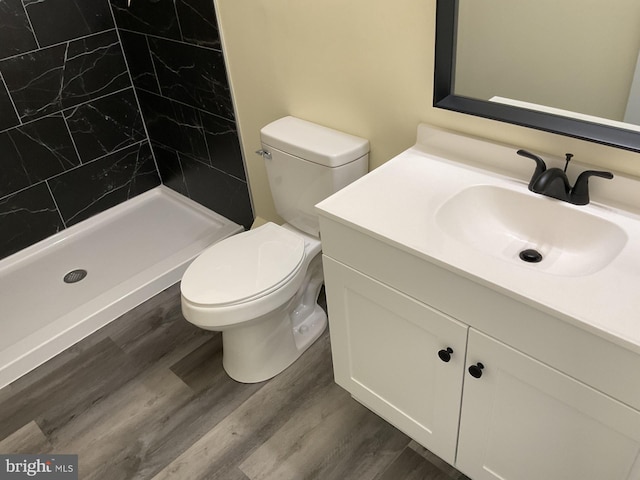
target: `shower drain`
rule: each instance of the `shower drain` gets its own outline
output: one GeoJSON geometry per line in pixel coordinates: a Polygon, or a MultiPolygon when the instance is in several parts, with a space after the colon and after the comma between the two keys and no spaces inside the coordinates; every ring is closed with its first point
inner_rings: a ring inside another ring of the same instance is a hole
{"type": "Polygon", "coordinates": [[[76,283],[84,279],[87,275],[87,271],[83,269],[77,269],[69,272],[63,277],[63,281],[66,283],[76,283]]]}

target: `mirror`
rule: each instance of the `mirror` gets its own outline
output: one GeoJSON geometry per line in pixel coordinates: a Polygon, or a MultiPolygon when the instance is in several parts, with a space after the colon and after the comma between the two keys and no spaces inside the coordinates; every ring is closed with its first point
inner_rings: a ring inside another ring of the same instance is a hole
{"type": "Polygon", "coordinates": [[[616,0],[609,2],[594,0],[540,0],[536,2],[515,2],[511,0],[437,0],[434,93],[434,106],[635,151],[640,152],[640,4],[637,0],[616,0]]]}

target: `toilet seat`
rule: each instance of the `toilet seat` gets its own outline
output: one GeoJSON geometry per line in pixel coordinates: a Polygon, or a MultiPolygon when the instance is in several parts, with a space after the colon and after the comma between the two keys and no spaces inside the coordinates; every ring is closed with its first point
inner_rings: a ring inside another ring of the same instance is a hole
{"type": "Polygon", "coordinates": [[[183,298],[192,304],[204,307],[217,307],[237,305],[255,300],[276,290],[299,272],[305,260],[305,242],[303,237],[273,223],[267,223],[261,227],[238,234],[213,245],[206,250],[190,265],[182,279],[181,289],[183,298]]]}

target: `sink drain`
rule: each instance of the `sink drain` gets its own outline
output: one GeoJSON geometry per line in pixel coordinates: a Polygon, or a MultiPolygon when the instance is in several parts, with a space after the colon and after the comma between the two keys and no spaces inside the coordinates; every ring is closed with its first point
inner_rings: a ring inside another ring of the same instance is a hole
{"type": "Polygon", "coordinates": [[[77,269],[69,272],[63,277],[63,281],[70,284],[72,283],[76,283],[82,280],[86,277],[88,272],[86,270],[82,269],[77,269]]]}
{"type": "Polygon", "coordinates": [[[519,253],[520,259],[526,262],[531,263],[536,263],[540,262],[543,258],[542,254],[540,254],[537,250],[533,249],[525,249],[519,253]]]}

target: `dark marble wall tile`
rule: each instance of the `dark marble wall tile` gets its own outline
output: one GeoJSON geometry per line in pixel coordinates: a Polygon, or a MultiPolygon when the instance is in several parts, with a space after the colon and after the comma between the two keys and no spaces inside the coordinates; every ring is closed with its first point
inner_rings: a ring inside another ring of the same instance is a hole
{"type": "Polygon", "coordinates": [[[135,87],[155,93],[160,93],[160,91],[147,41],[147,37],[143,35],[122,30],[124,31],[120,31],[120,36],[132,79],[135,87]]]}
{"type": "Polygon", "coordinates": [[[77,223],[159,185],[160,181],[148,143],[145,141],[94,161],[78,169],[73,170],[54,178],[49,181],[54,197],[67,226],[77,223]]]}
{"type": "Polygon", "coordinates": [[[148,38],[161,90],[163,96],[182,102],[211,113],[217,114],[226,118],[233,119],[234,115],[224,61],[222,53],[215,50],[202,48],[182,43],[156,38],[148,38]]]}
{"type": "Polygon", "coordinates": [[[0,77],[0,131],[19,125],[20,122],[3,81],[0,77]]]}
{"type": "Polygon", "coordinates": [[[2,154],[0,173],[0,198],[10,194],[30,185],[29,177],[22,164],[22,159],[20,154],[13,145],[12,140],[8,133],[2,133],[0,136],[0,151],[2,154]]]}
{"type": "Polygon", "coordinates": [[[180,162],[190,198],[249,229],[253,221],[253,217],[248,189],[246,183],[221,171],[195,160],[180,155],[180,162]]]}
{"type": "Polygon", "coordinates": [[[62,115],[58,114],[46,117],[0,134],[0,152],[2,152],[2,169],[0,169],[0,197],[58,174],[79,165],[80,163],[62,115]]]}
{"type": "Polygon", "coordinates": [[[142,118],[132,88],[128,89],[64,111],[65,117],[79,154],[83,162],[87,162],[146,139],[142,118]]]}
{"type": "Polygon", "coordinates": [[[239,179],[197,160],[187,157],[165,147],[154,145],[154,151],[163,184],[185,195],[248,229],[253,222],[253,218],[247,184],[239,179]]]}
{"type": "Polygon", "coordinates": [[[215,10],[213,1],[209,0],[176,0],[176,8],[183,38],[185,42],[191,43],[221,50],[221,45],[215,10]]]}
{"type": "Polygon", "coordinates": [[[211,165],[219,169],[244,181],[246,181],[245,169],[235,122],[214,115],[210,115],[203,112],[201,114],[202,122],[209,151],[211,165]]]}
{"type": "Polygon", "coordinates": [[[23,5],[21,0],[2,0],[0,3],[0,59],[32,50],[38,47],[36,41],[23,5]]]}
{"type": "Polygon", "coordinates": [[[141,91],[138,93],[142,110],[151,141],[171,148],[189,156],[205,161],[209,158],[204,132],[199,112],[193,108],[147,92],[141,91]]]}
{"type": "MultiPolygon", "coordinates": [[[[111,9],[110,0],[0,0],[0,167],[0,259],[66,227],[63,217],[73,224],[159,184],[159,174],[156,169],[111,9]],[[52,197],[50,186],[55,188],[57,204],[52,197]]],[[[154,72],[146,38],[140,34],[146,57],[145,63],[134,57],[135,64],[154,72]]],[[[160,0],[166,13],[173,12],[167,23],[179,30],[172,0],[160,0]]]]}
{"type": "Polygon", "coordinates": [[[41,183],[28,189],[0,200],[0,258],[3,258],[60,231],[64,226],[45,183],[41,183]]]}
{"type": "Polygon", "coordinates": [[[40,117],[122,89],[131,85],[117,35],[114,30],[101,34],[84,38],[16,57],[0,62],[0,70],[4,77],[10,94],[22,119],[31,119],[40,117]]]}
{"type": "Polygon", "coordinates": [[[136,89],[162,181],[167,186],[243,225],[250,226],[253,216],[228,79],[222,51],[214,4],[211,0],[159,0],[156,4],[149,0],[133,0],[131,9],[125,8],[126,0],[111,0],[129,66],[132,72],[136,89]]]}
{"type": "Polygon", "coordinates": [[[152,146],[160,175],[163,184],[177,192],[188,197],[190,196],[184,173],[179,157],[179,155],[176,151],[154,143],[152,146]]]}
{"type": "Polygon", "coordinates": [[[131,86],[130,80],[116,31],[110,31],[101,34],[70,42],[68,50],[64,76],[62,101],[64,108],[72,106],[131,86]]]}
{"type": "Polygon", "coordinates": [[[0,70],[7,84],[8,90],[14,101],[20,117],[25,119],[41,117],[58,111],[62,109],[61,100],[62,79],[63,75],[66,45],[60,45],[16,57],[0,62],[0,70]]]}
{"type": "Polygon", "coordinates": [[[174,4],[174,0],[132,0],[129,8],[127,5],[127,0],[111,0],[111,3],[118,27],[122,29],[164,37],[179,40],[181,39],[180,30],[174,4]]]}
{"type": "Polygon", "coordinates": [[[27,12],[41,48],[75,38],[88,35],[110,29],[114,27],[113,19],[110,9],[108,0],[22,0],[27,12]]]}
{"type": "MultiPolygon", "coordinates": [[[[213,2],[209,0],[133,0],[129,9],[125,0],[0,0],[0,153],[3,162],[0,171],[0,200],[8,201],[14,194],[39,190],[50,196],[49,187],[53,190],[58,209],[52,217],[54,228],[34,226],[35,235],[18,235],[14,248],[21,248],[65,227],[62,217],[71,225],[159,184],[160,176],[170,187],[248,227],[253,218],[213,2]],[[156,161],[152,157],[147,130],[154,141],[156,161]],[[131,83],[132,78],[142,107],[141,113],[131,83]],[[120,32],[115,32],[114,17],[120,32]]],[[[11,236],[0,228],[0,245],[12,245],[11,236]]],[[[41,217],[30,215],[21,218],[35,220],[41,217]]]]}

